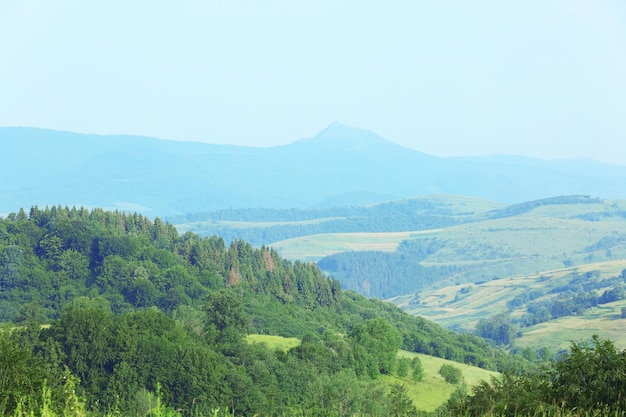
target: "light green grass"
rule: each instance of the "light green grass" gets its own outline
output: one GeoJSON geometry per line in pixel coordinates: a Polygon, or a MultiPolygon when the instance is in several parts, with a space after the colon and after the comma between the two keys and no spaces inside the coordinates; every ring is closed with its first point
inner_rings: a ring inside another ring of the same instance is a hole
{"type": "Polygon", "coordinates": [[[299,345],[300,344],[300,340],[296,338],[288,338],[279,336],[256,334],[251,334],[246,337],[247,343],[258,343],[265,344],[269,349],[274,350],[278,350],[286,352],[290,349],[299,345]]]}
{"type": "Polygon", "coordinates": [[[591,339],[592,335],[597,335],[604,339],[610,339],[618,349],[626,349],[626,319],[621,319],[621,308],[626,306],[626,299],[602,305],[587,310],[584,315],[563,317],[549,322],[539,324],[530,328],[523,329],[523,336],[515,341],[515,345],[523,348],[527,347],[538,348],[545,347],[554,352],[564,349],[568,349],[571,341],[578,342],[591,339]]]}
{"type": "MultiPolygon", "coordinates": [[[[408,393],[419,411],[433,411],[446,402],[452,393],[457,389],[456,385],[449,384],[439,375],[438,371],[443,364],[449,364],[458,368],[463,372],[464,380],[470,387],[482,380],[490,381],[492,376],[498,376],[498,373],[472,366],[426,355],[400,350],[397,357],[405,357],[411,359],[415,357],[419,357],[424,370],[424,379],[419,382],[413,382],[410,378],[410,374],[405,378],[400,378],[394,375],[382,375],[382,381],[386,384],[402,383],[407,387],[408,393]]],[[[300,340],[296,338],[287,338],[278,336],[251,334],[246,337],[247,343],[264,343],[269,349],[286,351],[299,345],[300,340]]]]}
{"type": "Polygon", "coordinates": [[[445,403],[459,386],[447,383],[438,373],[441,366],[445,364],[452,365],[460,369],[463,373],[465,383],[470,387],[475,385],[482,380],[490,381],[493,376],[499,376],[497,372],[488,371],[480,368],[426,355],[404,351],[400,351],[398,356],[411,359],[416,356],[420,358],[424,371],[424,377],[422,381],[418,382],[413,382],[409,376],[405,378],[400,378],[394,375],[389,375],[383,376],[383,381],[387,384],[401,383],[406,386],[409,396],[418,410],[429,412],[433,411],[445,403]]]}
{"type": "Polygon", "coordinates": [[[411,239],[431,237],[438,234],[438,230],[375,233],[334,233],[310,235],[296,238],[288,239],[273,243],[270,246],[278,251],[281,256],[287,259],[293,260],[316,261],[326,256],[341,252],[356,251],[371,251],[394,252],[402,241],[411,239]]]}
{"type": "Polygon", "coordinates": [[[245,221],[221,221],[213,220],[194,222],[182,223],[174,225],[181,235],[189,231],[196,233],[205,234],[221,228],[243,229],[258,228],[268,228],[276,226],[291,225],[310,225],[323,223],[328,221],[332,221],[346,219],[343,217],[327,217],[308,220],[296,221],[257,222],[245,221]]]}
{"type": "MultiPolygon", "coordinates": [[[[506,302],[523,293],[541,288],[546,295],[536,300],[537,302],[555,295],[550,293],[553,288],[566,284],[569,279],[568,274],[575,272],[583,273],[598,270],[603,278],[619,275],[626,266],[626,260],[613,260],[542,272],[538,274],[520,275],[484,282],[479,285],[473,284],[452,285],[419,293],[419,304],[409,295],[390,299],[411,314],[425,317],[447,327],[461,328],[470,332],[480,319],[489,317],[507,310],[506,302]],[[468,292],[462,293],[463,288],[469,288],[468,292]]],[[[626,306],[626,299],[588,309],[583,316],[567,317],[523,329],[523,337],[515,340],[515,346],[538,348],[546,347],[554,352],[561,349],[567,349],[571,340],[581,340],[588,339],[594,334],[613,340],[619,347],[626,348],[626,319],[621,319],[621,308],[626,306]]],[[[524,310],[515,310],[512,317],[523,314],[524,310]]],[[[596,291],[600,294],[606,289],[600,289],[596,291]]]]}

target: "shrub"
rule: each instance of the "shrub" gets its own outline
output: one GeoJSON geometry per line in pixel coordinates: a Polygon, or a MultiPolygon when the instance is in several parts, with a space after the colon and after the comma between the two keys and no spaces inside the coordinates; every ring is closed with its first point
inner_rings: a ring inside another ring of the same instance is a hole
{"type": "Polygon", "coordinates": [[[462,382],[463,378],[462,371],[458,368],[452,365],[445,364],[440,367],[439,373],[444,379],[447,382],[451,384],[458,384],[462,382]]]}

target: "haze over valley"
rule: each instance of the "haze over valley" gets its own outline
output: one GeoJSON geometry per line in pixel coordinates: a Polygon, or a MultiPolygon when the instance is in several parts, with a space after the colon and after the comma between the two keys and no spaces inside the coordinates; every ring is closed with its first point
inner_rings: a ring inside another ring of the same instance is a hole
{"type": "Polygon", "coordinates": [[[626,10],[624,1],[437,2],[271,1],[102,2],[30,0],[26,2],[0,1],[0,406],[2,417],[241,417],[246,416],[375,417],[626,417],[626,10]]]}

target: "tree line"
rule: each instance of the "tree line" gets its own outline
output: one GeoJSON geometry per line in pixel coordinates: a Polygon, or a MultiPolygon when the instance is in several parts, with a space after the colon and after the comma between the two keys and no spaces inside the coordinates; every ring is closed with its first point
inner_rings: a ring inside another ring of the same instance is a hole
{"type": "Polygon", "coordinates": [[[132,415],[157,396],[170,406],[191,415],[217,407],[243,414],[286,414],[308,409],[314,415],[328,415],[328,410],[342,407],[350,414],[388,415],[394,401],[385,400],[389,393],[379,384],[378,375],[396,371],[395,354],[399,348],[434,355],[491,369],[528,368],[533,365],[521,357],[493,349],[484,339],[470,335],[459,335],[418,317],[411,317],[394,305],[342,290],[337,280],[325,276],[315,264],[282,260],[275,251],[237,240],[227,246],[220,237],[201,237],[192,233],[179,234],[171,224],[137,214],[55,206],[18,211],[0,220],[0,302],[3,375],[14,378],[1,389],[3,415],[19,409],[36,409],[45,399],[44,390],[56,407],[64,406],[63,397],[69,380],[87,408],[95,413],[123,412],[132,415]],[[302,345],[287,352],[277,352],[242,342],[247,332],[299,337],[302,345]],[[348,406],[335,394],[344,386],[353,387],[348,406]]]}

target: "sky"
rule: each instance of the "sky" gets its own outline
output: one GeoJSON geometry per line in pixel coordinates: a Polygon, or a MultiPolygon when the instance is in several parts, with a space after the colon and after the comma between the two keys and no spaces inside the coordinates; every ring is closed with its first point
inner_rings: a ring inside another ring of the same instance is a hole
{"type": "Polygon", "coordinates": [[[582,157],[626,165],[626,2],[622,0],[433,1],[293,0],[166,1],[0,0],[0,126],[26,126],[102,134],[125,134],[251,146],[275,146],[312,136],[335,121],[372,131],[393,142],[434,155],[518,154],[548,159],[582,157]]]}

